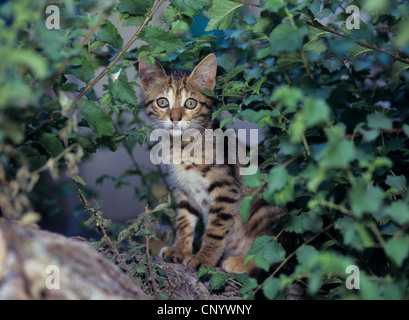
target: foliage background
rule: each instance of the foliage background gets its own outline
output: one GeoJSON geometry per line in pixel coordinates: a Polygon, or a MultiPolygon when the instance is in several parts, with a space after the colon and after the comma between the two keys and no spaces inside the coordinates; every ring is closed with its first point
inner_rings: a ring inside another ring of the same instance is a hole
{"type": "MultiPolygon", "coordinates": [[[[166,274],[150,264],[149,248],[137,241],[140,236],[148,241],[159,236],[158,219],[170,223],[174,217],[170,197],[156,193],[157,187],[166,184],[163,171],[145,172],[132,153],[136,145],[145,143],[150,128],[141,120],[142,107],[136,93],[137,79],[128,79],[126,69],[136,67],[139,59],[160,59],[167,68],[190,69],[208,53],[215,52],[218,58],[219,70],[215,99],[217,108],[213,116],[225,114],[220,126],[229,126],[239,119],[257,123],[265,134],[258,152],[264,160],[257,175],[246,177],[244,184],[255,188],[255,192],[243,201],[241,213],[245,220],[252,200],[262,196],[271,203],[288,208],[290,217],[285,223],[285,230],[294,234],[299,248],[286,256],[276,237],[261,237],[255,241],[248,257],[270,273],[260,284],[256,279],[219,275],[213,282],[215,290],[228,280],[240,281],[245,299],[262,292],[268,299],[281,298],[283,287],[295,282],[306,285],[306,297],[316,299],[407,299],[409,295],[409,197],[407,191],[408,155],[409,6],[407,1],[323,1],[315,0],[301,1],[265,0],[251,4],[244,1],[214,0],[169,0],[65,1],[58,4],[61,14],[61,30],[48,30],[45,26],[47,2],[36,0],[12,0],[0,4],[0,202],[2,215],[17,218],[26,224],[37,222],[44,213],[49,194],[45,180],[66,174],[90,217],[89,221],[102,235],[95,245],[117,253],[117,246],[142,262],[138,268],[129,271],[143,287],[150,279],[160,287],[166,274]],[[134,165],[117,178],[108,173],[99,179],[113,179],[119,187],[132,187],[138,200],[148,205],[144,213],[121,227],[104,218],[99,203],[90,204],[87,199],[91,192],[78,174],[78,165],[85,162],[98,148],[109,148],[114,153],[122,143],[125,147],[134,165]],[[346,29],[346,6],[356,4],[361,12],[360,29],[346,29]],[[345,286],[347,265],[357,265],[360,269],[360,289],[348,290],[345,286]],[[128,43],[124,43],[119,26],[135,26],[135,35],[128,43]],[[282,268],[294,256],[298,264],[292,275],[279,274],[282,268]],[[100,97],[96,95],[94,87],[106,74],[109,78],[100,97]],[[157,24],[148,24],[158,7],[167,7],[157,24]],[[126,178],[137,176],[142,179],[144,188],[136,188],[126,178]],[[133,50],[128,48],[138,39],[146,42],[133,50]],[[112,23],[108,16],[114,16],[118,24],[112,23]]],[[[202,270],[199,275],[216,273],[212,270],[202,270]]]]}

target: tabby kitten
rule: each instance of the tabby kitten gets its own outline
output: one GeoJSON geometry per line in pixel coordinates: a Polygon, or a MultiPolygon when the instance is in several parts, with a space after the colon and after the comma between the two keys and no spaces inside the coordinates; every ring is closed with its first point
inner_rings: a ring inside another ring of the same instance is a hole
{"type": "MultiPolygon", "coordinates": [[[[245,193],[239,173],[239,165],[223,164],[188,164],[183,162],[179,164],[170,164],[170,174],[177,198],[176,238],[172,247],[163,247],[159,254],[165,261],[182,263],[187,266],[195,268],[216,266],[220,263],[227,272],[252,273],[257,269],[254,262],[242,265],[255,237],[271,232],[272,224],[286,213],[283,209],[270,206],[263,200],[253,201],[249,220],[245,224],[239,214],[240,205],[245,193]],[[191,251],[195,227],[201,215],[203,219],[205,227],[201,248],[196,254],[191,251]]],[[[203,88],[212,91],[215,86],[217,66],[216,56],[209,53],[194,69],[191,73],[183,71],[171,71],[167,73],[157,61],[152,67],[142,59],[139,65],[141,84],[146,111],[148,116],[156,126],[168,130],[173,137],[179,136],[186,130],[195,128],[204,140],[204,129],[211,129],[214,125],[212,119],[213,104],[211,98],[202,93],[203,88]]]]}

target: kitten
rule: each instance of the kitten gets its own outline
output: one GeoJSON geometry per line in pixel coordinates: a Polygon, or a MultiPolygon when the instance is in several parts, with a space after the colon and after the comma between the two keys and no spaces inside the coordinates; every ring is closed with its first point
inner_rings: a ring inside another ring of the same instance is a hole
{"type": "MultiPolygon", "coordinates": [[[[245,193],[239,173],[239,165],[225,164],[211,164],[185,163],[183,161],[179,164],[170,164],[170,175],[174,185],[177,197],[176,239],[172,247],[163,247],[159,254],[165,261],[182,263],[187,266],[195,268],[216,266],[220,263],[227,272],[253,273],[258,269],[253,261],[242,265],[255,237],[271,232],[273,223],[286,214],[284,210],[270,205],[263,200],[253,201],[249,219],[245,224],[239,213],[240,205],[245,193]],[[195,227],[201,215],[203,219],[205,227],[201,248],[195,255],[192,251],[195,227]]],[[[187,130],[196,128],[200,138],[193,141],[204,142],[204,129],[212,129],[215,124],[212,120],[213,100],[201,92],[203,89],[214,90],[216,79],[217,63],[215,54],[208,54],[194,69],[191,73],[183,71],[171,71],[167,74],[158,61],[152,66],[142,59],[139,66],[144,103],[148,117],[159,127],[167,130],[174,138],[181,135],[187,130]]],[[[186,141],[181,148],[186,147],[186,141]]]]}

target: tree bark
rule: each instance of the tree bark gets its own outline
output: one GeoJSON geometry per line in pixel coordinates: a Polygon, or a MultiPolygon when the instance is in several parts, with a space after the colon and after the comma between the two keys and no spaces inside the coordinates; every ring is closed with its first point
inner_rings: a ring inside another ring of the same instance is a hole
{"type": "Polygon", "coordinates": [[[51,232],[21,226],[17,223],[4,219],[0,219],[0,299],[146,299],[150,299],[133,281],[116,266],[86,243],[51,232]]]}
{"type": "MultiPolygon", "coordinates": [[[[88,241],[71,238],[36,228],[24,226],[10,220],[0,218],[0,299],[104,299],[150,299],[153,295],[146,285],[145,292],[120,268],[110,261],[109,257],[91,247],[88,241]]],[[[197,272],[180,264],[168,263],[159,258],[155,257],[152,262],[166,271],[166,284],[158,290],[165,294],[169,300],[237,300],[242,299],[239,286],[232,282],[228,281],[221,291],[209,292],[209,276],[202,279],[197,279],[197,272]]],[[[301,299],[302,293],[298,287],[287,288],[287,299],[301,299]]],[[[138,264],[138,261],[126,261],[128,268],[133,264],[138,264]]]]}
{"type": "MultiPolygon", "coordinates": [[[[165,270],[167,274],[167,285],[163,288],[161,288],[161,292],[165,293],[169,300],[238,300],[242,299],[239,286],[231,282],[227,282],[221,291],[213,292],[209,292],[209,277],[204,277],[204,279],[198,279],[197,275],[197,271],[190,268],[186,268],[185,265],[165,262],[160,258],[153,258],[153,262],[165,270]]],[[[220,267],[219,272],[224,272],[220,267]]]]}

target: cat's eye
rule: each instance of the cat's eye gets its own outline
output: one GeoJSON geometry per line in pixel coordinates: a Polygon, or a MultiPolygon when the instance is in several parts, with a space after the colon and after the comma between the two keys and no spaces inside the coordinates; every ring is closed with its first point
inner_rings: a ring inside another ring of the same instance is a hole
{"type": "Polygon", "coordinates": [[[187,99],[185,103],[185,107],[188,109],[194,109],[197,105],[197,101],[195,99],[191,98],[187,99]]]}
{"type": "Polygon", "coordinates": [[[159,98],[158,100],[157,98],[157,103],[159,107],[164,108],[168,107],[169,105],[169,103],[167,99],[165,98],[159,98]]]}

